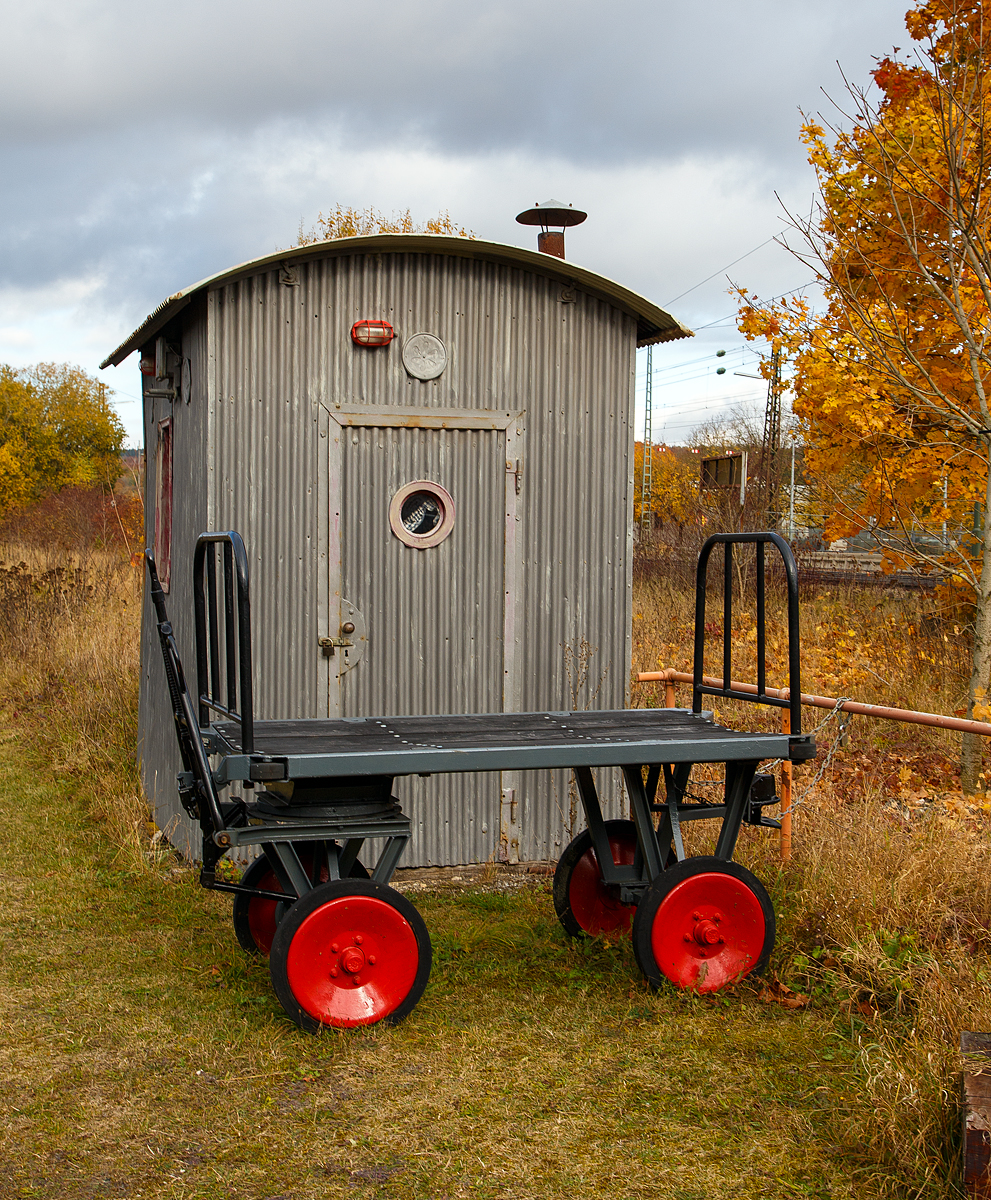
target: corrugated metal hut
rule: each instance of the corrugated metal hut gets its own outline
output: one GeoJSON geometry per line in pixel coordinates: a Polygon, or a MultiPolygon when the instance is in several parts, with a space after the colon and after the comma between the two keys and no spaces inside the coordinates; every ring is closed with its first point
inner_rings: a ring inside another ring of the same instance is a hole
{"type": "MultiPolygon", "coordinates": [[[[249,552],[257,717],[271,718],[624,707],[630,665],[635,347],[689,335],[663,310],[611,281],[551,255],[483,241],[428,235],[377,235],[308,245],[242,264],[169,297],[104,363],[115,365],[140,350],[144,387],[147,532],[170,592],[170,610],[190,677],[194,670],[190,560],[195,537],[202,530],[234,528],[242,534],[249,552]],[[391,324],[395,339],[376,348],[358,342],[366,321],[391,324]]],[[[396,782],[415,831],[406,865],[556,858],[576,819],[566,775],[545,773],[417,778],[396,782]]],[[[145,603],[139,724],[143,779],[158,822],[181,849],[196,849],[192,828],[177,804],[175,777],[179,764],[151,608],[145,603]]]]}

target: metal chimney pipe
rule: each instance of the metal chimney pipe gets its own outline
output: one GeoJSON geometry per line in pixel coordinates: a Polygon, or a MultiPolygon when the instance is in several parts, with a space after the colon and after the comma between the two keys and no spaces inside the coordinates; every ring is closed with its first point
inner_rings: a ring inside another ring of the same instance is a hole
{"type": "Polygon", "coordinates": [[[587,213],[555,200],[548,200],[518,214],[516,220],[519,224],[540,226],[541,231],[538,235],[537,244],[538,251],[564,259],[565,255],[564,231],[566,227],[577,225],[585,221],[587,217],[587,213]]]}
{"type": "Polygon", "coordinates": [[[542,230],[537,236],[537,247],[540,252],[556,256],[561,259],[565,259],[565,242],[564,229],[559,230],[542,230]]]}

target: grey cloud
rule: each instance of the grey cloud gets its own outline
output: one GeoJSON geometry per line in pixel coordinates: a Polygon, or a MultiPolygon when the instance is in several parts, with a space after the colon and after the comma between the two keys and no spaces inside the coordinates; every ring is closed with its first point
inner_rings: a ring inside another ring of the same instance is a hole
{"type": "Polygon", "coordinates": [[[307,119],[340,117],[356,140],[424,138],[442,150],[456,152],[547,147],[572,159],[606,161],[732,149],[779,155],[793,152],[798,104],[817,105],[819,83],[834,83],[836,56],[861,78],[869,67],[869,54],[883,52],[901,33],[905,0],[832,0],[828,5],[810,0],[714,0],[706,6],[626,0],[611,5],[579,0],[568,6],[512,0],[480,6],[437,0],[402,6],[362,6],[349,1],[290,0],[278,5],[251,0],[179,0],[167,8],[112,0],[76,5],[60,0],[38,0],[8,15],[0,60],[0,131],[7,142],[112,132],[126,122],[173,122],[172,139],[209,128],[244,129],[272,117],[307,119]]]}
{"type": "MultiPolygon", "coordinates": [[[[518,196],[514,180],[505,179],[505,224],[490,221],[479,233],[515,241],[509,199],[521,206],[559,190],[553,183],[570,169],[618,171],[628,164],[668,164],[687,159],[748,162],[750,184],[766,190],[769,230],[755,219],[752,198],[745,222],[730,188],[708,203],[709,229],[690,219],[702,206],[698,195],[640,198],[637,221],[664,220],[670,278],[634,247],[613,214],[616,233],[590,223],[574,243],[579,259],[664,301],[779,227],[771,194],[805,178],[804,156],[797,140],[798,106],[816,107],[820,85],[837,85],[837,57],[855,78],[865,79],[873,55],[904,39],[901,19],[908,0],[747,0],[714,0],[706,6],[627,0],[608,6],[584,0],[565,5],[515,0],[483,5],[430,0],[399,6],[293,0],[277,5],[250,0],[177,0],[167,7],[110,0],[39,0],[15,8],[9,0],[0,47],[0,142],[5,160],[0,190],[0,284],[28,288],[66,278],[101,276],[107,282],[90,303],[135,312],[135,323],[167,293],[237,261],[291,243],[299,217],[311,223],[319,207],[332,203],[412,203],[400,178],[388,197],[368,192],[356,176],[336,178],[317,168],[343,145],[373,151],[423,147],[453,160],[515,154],[530,164],[547,162],[547,186],[518,196]]],[[[690,316],[723,312],[723,280],[679,307],[690,316]]],[[[451,202],[455,217],[475,222],[451,202]]]]}

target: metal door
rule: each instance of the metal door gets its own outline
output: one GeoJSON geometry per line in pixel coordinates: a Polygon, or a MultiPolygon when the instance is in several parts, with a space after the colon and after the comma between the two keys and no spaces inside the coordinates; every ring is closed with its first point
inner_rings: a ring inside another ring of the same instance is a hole
{"type": "MultiPolygon", "coordinates": [[[[337,553],[331,552],[329,655],[329,711],[342,715],[493,712],[514,708],[515,661],[516,503],[520,479],[518,414],[367,409],[335,414],[335,462],[331,464],[331,529],[337,528],[337,553]]],[[[505,781],[492,774],[407,780],[396,786],[414,822],[414,838],[407,861],[438,864],[483,861],[493,856],[509,857],[514,812],[501,813],[505,781]]]]}

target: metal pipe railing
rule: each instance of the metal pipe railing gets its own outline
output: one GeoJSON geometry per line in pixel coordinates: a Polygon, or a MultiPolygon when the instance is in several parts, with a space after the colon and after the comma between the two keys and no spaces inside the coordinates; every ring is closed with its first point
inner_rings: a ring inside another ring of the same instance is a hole
{"type": "MultiPolygon", "coordinates": [[[[865,704],[851,700],[840,701],[836,698],[801,693],[800,701],[803,706],[848,712],[853,714],[978,734],[984,736],[991,736],[991,724],[972,720],[886,706],[865,704]]],[[[691,673],[679,672],[669,668],[658,672],[640,672],[637,677],[638,682],[664,682],[672,687],[676,683],[693,683],[694,677],[691,673]]],[[[758,688],[752,684],[731,681],[728,689],[758,695],[758,688]]],[[[790,699],[789,689],[766,688],[766,695],[780,699],[790,699]]],[[[724,687],[723,680],[704,676],[702,681],[708,686],[719,688],[724,687]]]]}
{"type": "MultiPolygon", "coordinates": [[[[824,709],[976,734],[991,737],[991,723],[878,705],[865,704],[854,701],[802,693],[800,699],[801,705],[824,709]]],[[[790,860],[792,845],[793,773],[791,761],[784,760],[781,765],[780,796],[780,858],[790,860]]],[[[662,671],[638,673],[637,682],[663,682],[665,686],[665,707],[675,707],[675,684],[695,684],[695,675],[669,668],[662,671]]],[[[752,684],[730,681],[729,691],[774,696],[779,699],[790,699],[789,689],[761,688],[752,684]]],[[[790,708],[783,708],[781,713],[782,733],[791,733],[790,708]]],[[[703,677],[703,684],[722,690],[725,682],[721,679],[703,677]]]]}

